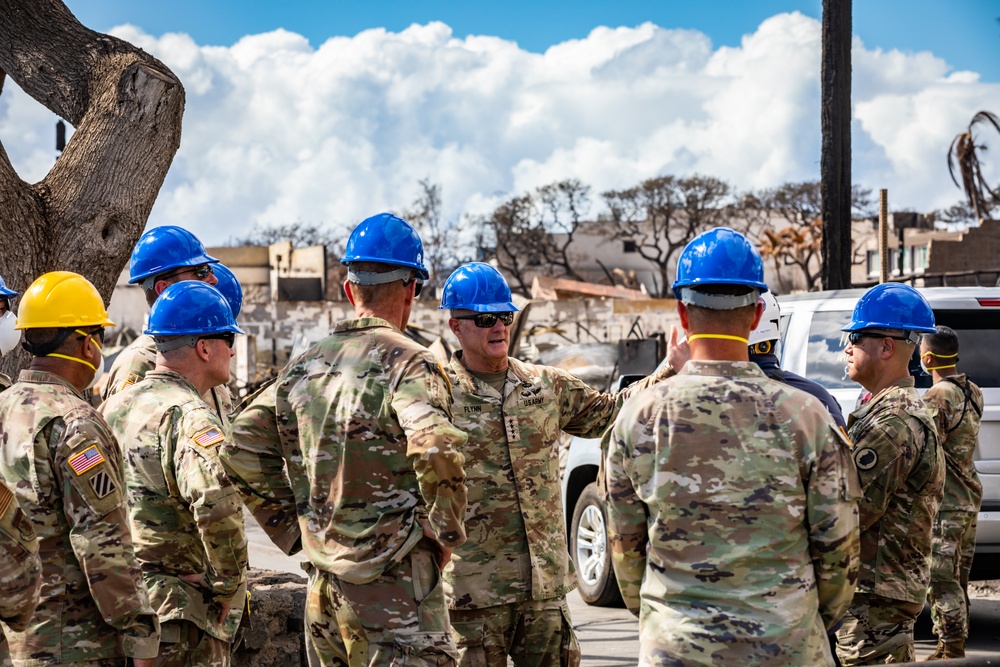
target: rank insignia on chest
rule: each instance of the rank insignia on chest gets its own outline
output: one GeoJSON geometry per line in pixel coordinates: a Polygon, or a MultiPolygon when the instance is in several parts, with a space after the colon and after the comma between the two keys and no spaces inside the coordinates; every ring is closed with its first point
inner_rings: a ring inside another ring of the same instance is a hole
{"type": "Polygon", "coordinates": [[[520,437],[519,426],[517,417],[513,416],[506,416],[504,419],[505,428],[508,441],[519,441],[520,437]]]}
{"type": "Polygon", "coordinates": [[[105,461],[105,459],[95,444],[81,452],[71,457],[68,461],[69,465],[78,476],[105,461]]]}
{"type": "Polygon", "coordinates": [[[203,447],[208,447],[222,442],[225,438],[222,432],[216,427],[211,427],[196,434],[193,438],[195,443],[203,447]]]}

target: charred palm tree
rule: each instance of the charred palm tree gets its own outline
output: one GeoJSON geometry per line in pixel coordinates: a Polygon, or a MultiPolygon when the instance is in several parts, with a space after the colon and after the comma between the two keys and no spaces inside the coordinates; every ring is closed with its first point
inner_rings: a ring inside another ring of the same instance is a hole
{"type": "Polygon", "coordinates": [[[949,172],[954,183],[963,189],[977,219],[981,219],[989,214],[990,210],[1000,198],[1000,187],[996,190],[991,189],[983,177],[979,155],[987,149],[985,144],[977,144],[973,132],[977,124],[989,124],[1000,133],[1000,119],[994,114],[988,111],[980,111],[974,115],[966,131],[956,136],[949,149],[947,156],[949,172]],[[961,185],[956,178],[955,171],[956,164],[962,180],[961,185]]]}

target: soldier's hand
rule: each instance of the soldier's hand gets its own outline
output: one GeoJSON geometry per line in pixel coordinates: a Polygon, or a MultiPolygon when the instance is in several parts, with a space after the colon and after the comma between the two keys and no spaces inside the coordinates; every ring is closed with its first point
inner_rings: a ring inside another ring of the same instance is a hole
{"type": "Polygon", "coordinates": [[[667,352],[667,358],[670,368],[677,372],[681,370],[690,357],[690,349],[686,337],[678,343],[679,331],[675,325],[671,325],[671,330],[667,352]]]}
{"type": "Polygon", "coordinates": [[[178,578],[188,583],[201,588],[208,588],[205,583],[203,573],[198,573],[196,574],[192,574],[178,575],[178,578]]]}
{"type": "Polygon", "coordinates": [[[453,549],[439,544],[439,554],[437,558],[437,563],[440,571],[443,571],[453,555],[453,549]]]}
{"type": "Polygon", "coordinates": [[[143,658],[132,658],[131,664],[135,667],[155,667],[157,659],[155,658],[141,659],[143,658]]]}
{"type": "MultiPolygon", "coordinates": [[[[206,583],[202,572],[197,574],[178,575],[178,578],[186,582],[204,589],[211,589],[206,583]]],[[[221,609],[218,619],[219,624],[223,623],[228,614],[231,609],[231,602],[223,602],[225,603],[220,603],[221,609]]]]}
{"type": "Polygon", "coordinates": [[[218,619],[219,624],[225,623],[224,622],[229,613],[231,609],[231,602],[226,602],[221,604],[221,608],[220,613],[218,619]]]}

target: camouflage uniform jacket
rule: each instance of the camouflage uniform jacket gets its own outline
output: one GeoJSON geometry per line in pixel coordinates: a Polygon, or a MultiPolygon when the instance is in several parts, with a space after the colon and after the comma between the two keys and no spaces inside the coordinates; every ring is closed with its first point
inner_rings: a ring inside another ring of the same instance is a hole
{"type": "Polygon", "coordinates": [[[12,656],[20,666],[47,665],[101,660],[125,655],[143,658],[155,657],[158,649],[158,621],[149,603],[141,572],[134,555],[121,479],[121,452],[103,417],[66,380],[49,372],[24,370],[15,386],[0,394],[0,476],[13,491],[39,539],[39,553],[43,566],[43,581],[39,605],[25,633],[8,633],[12,656]]]}
{"type": "Polygon", "coordinates": [[[943,496],[939,511],[979,511],[982,497],[982,486],[972,460],[977,444],[984,401],[980,388],[969,380],[965,374],[959,374],[935,383],[924,395],[923,399],[929,415],[935,424],[946,466],[943,496]],[[968,403],[965,394],[966,384],[969,391],[968,403]]]}
{"type": "Polygon", "coordinates": [[[241,496],[218,461],[218,447],[227,437],[223,424],[189,381],[175,372],[153,370],[143,380],[112,396],[102,407],[109,424],[122,446],[131,531],[151,601],[162,623],[173,620],[188,620],[218,639],[231,640],[239,624],[244,607],[248,558],[241,496]],[[209,590],[180,580],[178,575],[204,573],[209,590]],[[223,603],[231,603],[231,610],[222,624],[218,620],[223,603]]]}
{"type": "MultiPolygon", "coordinates": [[[[37,538],[27,517],[20,508],[11,492],[4,483],[0,482],[0,620],[14,631],[24,631],[37,605],[41,581],[41,564],[39,559],[37,538]]],[[[0,650],[0,665],[4,657],[0,650]]]]}
{"type": "Polygon", "coordinates": [[[273,529],[297,513],[304,551],[315,566],[350,583],[361,584],[374,580],[389,565],[402,559],[422,537],[421,518],[426,518],[440,543],[453,548],[465,541],[463,519],[467,497],[460,449],[467,437],[451,423],[451,390],[441,366],[425,348],[409,339],[383,319],[372,317],[338,322],[331,335],[291,361],[275,381],[243,410],[233,423],[233,443],[224,446],[220,455],[231,476],[244,486],[245,497],[264,529],[273,529]]]}
{"type": "Polygon", "coordinates": [[[858,469],[864,495],[860,507],[861,549],[861,569],[857,591],[894,600],[919,603],[924,601],[929,579],[932,527],[942,496],[944,465],[933,422],[914,386],[914,380],[908,376],[880,392],[848,416],[849,436],[853,443],[853,457],[858,469]]]}
{"type": "Polygon", "coordinates": [[[610,537],[614,568],[628,608],[641,611],[641,623],[658,635],[658,644],[685,664],[713,664],[713,651],[733,651],[729,658],[744,656],[751,664],[826,665],[829,648],[825,631],[838,621],[852,601],[858,566],[858,481],[848,445],[824,405],[811,395],[770,379],[752,362],[690,361],[678,375],[632,397],[622,410],[612,430],[605,463],[610,537]]]}
{"type": "Polygon", "coordinates": [[[626,397],[656,380],[652,376],[614,395],[599,392],[564,370],[509,359],[503,397],[494,388],[472,376],[461,363],[459,352],[446,368],[453,386],[455,425],[469,434],[464,450],[469,502],[465,520],[468,541],[456,550],[443,576],[451,609],[475,609],[531,599],[540,600],[566,595],[576,584],[565,535],[558,462],[560,431],[589,438],[600,436],[614,418],[626,397]]]}
{"type": "MultiPolygon", "coordinates": [[[[115,394],[132,385],[136,384],[143,379],[145,375],[156,367],[157,350],[152,336],[143,334],[138,337],[117,356],[104,381],[103,399],[107,400],[115,394]]],[[[211,389],[203,398],[228,427],[230,416],[234,409],[232,394],[227,385],[220,385],[211,389]]]]}

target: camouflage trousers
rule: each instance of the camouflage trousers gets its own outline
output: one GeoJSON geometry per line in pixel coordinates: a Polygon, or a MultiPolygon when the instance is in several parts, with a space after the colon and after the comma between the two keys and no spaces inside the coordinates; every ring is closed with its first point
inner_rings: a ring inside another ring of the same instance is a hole
{"type": "Polygon", "coordinates": [[[430,539],[424,538],[400,561],[390,566],[374,581],[364,584],[351,584],[325,572],[310,568],[305,617],[309,667],[455,667],[458,652],[451,634],[445,597],[437,562],[438,549],[430,539]]]}
{"type": "Polygon", "coordinates": [[[922,603],[905,602],[857,592],[837,634],[837,656],[844,667],[860,665],[889,664],[911,662],[915,660],[913,633],[915,621],[923,607],[922,603]]]}
{"type": "Polygon", "coordinates": [[[928,593],[935,633],[941,641],[950,642],[967,638],[969,618],[968,582],[974,554],[977,523],[977,513],[969,511],[946,511],[939,513],[935,520],[932,542],[931,579],[928,593]]]}
{"type": "Polygon", "coordinates": [[[209,634],[192,622],[183,620],[163,622],[161,629],[159,652],[156,659],[156,667],[229,667],[231,663],[231,656],[233,645],[209,634]]]}
{"type": "Polygon", "coordinates": [[[530,600],[473,610],[450,610],[452,630],[460,655],[459,667],[506,667],[508,654],[516,667],[578,667],[581,658],[579,645],[570,621],[568,605],[563,596],[546,600],[530,600]]]}

